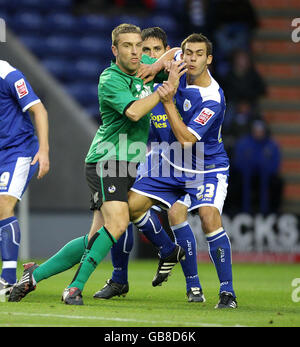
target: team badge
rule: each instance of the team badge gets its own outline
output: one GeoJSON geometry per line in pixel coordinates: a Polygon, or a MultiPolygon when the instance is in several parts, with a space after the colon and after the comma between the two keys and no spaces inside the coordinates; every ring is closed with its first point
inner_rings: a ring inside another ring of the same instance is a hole
{"type": "Polygon", "coordinates": [[[203,108],[201,112],[194,120],[195,122],[200,124],[204,126],[208,121],[208,120],[216,113],[208,108],[203,108]]]}
{"type": "Polygon", "coordinates": [[[183,107],[184,111],[188,111],[191,107],[192,106],[190,100],[186,99],[185,98],[183,105],[183,107]]]}
{"type": "Polygon", "coordinates": [[[111,195],[112,194],[116,191],[116,187],[113,185],[112,185],[108,187],[108,191],[111,195]]]}
{"type": "Polygon", "coordinates": [[[29,93],[24,79],[23,78],[19,80],[18,80],[14,85],[18,95],[19,99],[23,98],[25,96],[29,93]]]}

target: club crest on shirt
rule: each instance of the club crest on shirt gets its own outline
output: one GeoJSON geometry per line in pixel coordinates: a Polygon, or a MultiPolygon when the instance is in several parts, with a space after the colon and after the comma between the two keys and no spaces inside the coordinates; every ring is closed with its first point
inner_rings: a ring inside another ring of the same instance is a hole
{"type": "Polygon", "coordinates": [[[202,125],[205,125],[208,121],[208,120],[216,113],[208,108],[203,108],[201,112],[194,120],[197,124],[198,123],[202,125]]]}
{"type": "Polygon", "coordinates": [[[19,99],[23,98],[25,96],[29,93],[24,79],[22,78],[16,82],[15,83],[14,85],[18,95],[19,99]]]}
{"type": "Polygon", "coordinates": [[[115,185],[112,185],[108,187],[108,192],[111,194],[115,193],[116,189],[115,185]]]}
{"type": "Polygon", "coordinates": [[[190,100],[186,99],[185,98],[183,105],[183,107],[184,111],[188,111],[191,107],[192,106],[190,100]]]}

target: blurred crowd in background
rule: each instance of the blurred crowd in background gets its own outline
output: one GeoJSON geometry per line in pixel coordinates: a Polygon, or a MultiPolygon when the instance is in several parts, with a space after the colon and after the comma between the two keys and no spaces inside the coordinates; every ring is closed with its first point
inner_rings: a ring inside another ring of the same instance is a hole
{"type": "Polygon", "coordinates": [[[267,93],[266,84],[256,69],[251,44],[253,36],[259,24],[256,12],[249,0],[70,0],[54,0],[50,2],[35,0],[18,0],[16,5],[16,0],[0,0],[0,17],[5,18],[11,28],[54,76],[65,86],[67,90],[86,110],[97,124],[101,123],[98,109],[97,84],[100,72],[109,64],[111,57],[111,42],[110,31],[117,25],[123,22],[133,23],[141,27],[160,26],[166,31],[171,46],[179,46],[184,37],[194,32],[203,32],[214,44],[214,57],[211,69],[212,74],[224,90],[227,103],[227,109],[222,131],[224,144],[231,160],[231,173],[228,197],[224,209],[229,215],[241,212],[266,214],[280,211],[283,187],[283,181],[279,173],[281,157],[278,145],[273,141],[270,129],[260,109],[260,101],[267,93]]]}

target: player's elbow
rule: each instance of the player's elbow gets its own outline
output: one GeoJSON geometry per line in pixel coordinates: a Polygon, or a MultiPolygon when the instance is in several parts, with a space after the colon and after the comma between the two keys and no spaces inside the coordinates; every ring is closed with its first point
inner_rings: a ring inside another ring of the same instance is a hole
{"type": "Polygon", "coordinates": [[[193,136],[186,136],[178,138],[178,140],[181,146],[185,149],[189,148],[193,146],[197,140],[197,138],[196,137],[192,135],[193,136]]]}
{"type": "Polygon", "coordinates": [[[182,148],[185,149],[189,148],[193,146],[193,143],[184,141],[179,141],[182,148]]]}
{"type": "Polygon", "coordinates": [[[125,113],[125,114],[131,121],[136,122],[142,117],[137,113],[131,110],[127,110],[125,113]]]}

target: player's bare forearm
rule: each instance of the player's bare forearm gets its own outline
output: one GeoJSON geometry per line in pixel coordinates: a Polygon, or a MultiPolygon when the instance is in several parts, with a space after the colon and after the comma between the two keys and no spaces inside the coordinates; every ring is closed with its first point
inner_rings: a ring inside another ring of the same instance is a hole
{"type": "Polygon", "coordinates": [[[29,112],[33,115],[36,129],[39,142],[39,148],[45,151],[49,151],[49,145],[48,134],[49,130],[48,123],[48,115],[47,111],[41,102],[30,107],[29,112]]]}
{"type": "Polygon", "coordinates": [[[180,118],[176,107],[174,103],[169,101],[164,103],[163,103],[171,128],[176,138],[180,143],[182,146],[187,147],[193,145],[197,140],[195,136],[188,130],[186,125],[184,123],[180,118]]]}
{"type": "Polygon", "coordinates": [[[176,47],[169,50],[160,57],[155,63],[151,64],[142,64],[136,76],[144,80],[144,84],[145,84],[153,80],[158,73],[166,67],[167,63],[173,60],[174,58],[175,52],[179,50],[180,48],[176,47]]]}
{"type": "Polygon", "coordinates": [[[133,121],[137,121],[147,114],[148,113],[159,103],[160,99],[158,92],[155,91],[155,92],[148,96],[139,100],[134,101],[128,108],[125,113],[127,117],[133,121]]]}
{"type": "Polygon", "coordinates": [[[33,166],[37,162],[39,162],[39,167],[38,178],[42,178],[43,176],[47,174],[50,168],[49,153],[49,137],[48,114],[45,108],[41,102],[30,107],[29,111],[33,115],[36,129],[37,135],[39,142],[39,150],[33,159],[32,164],[33,166]]]}

